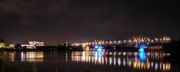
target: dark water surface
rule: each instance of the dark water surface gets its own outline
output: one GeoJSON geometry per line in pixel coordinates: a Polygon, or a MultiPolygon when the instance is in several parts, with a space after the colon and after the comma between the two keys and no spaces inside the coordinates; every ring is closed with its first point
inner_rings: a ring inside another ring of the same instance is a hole
{"type": "Polygon", "coordinates": [[[178,72],[178,68],[179,69],[176,65],[177,64],[172,64],[171,62],[166,59],[168,57],[172,55],[170,53],[156,52],[141,53],[135,52],[98,52],[92,51],[72,52],[8,52],[2,51],[4,52],[0,52],[0,59],[2,67],[5,65],[14,67],[16,68],[18,72],[178,72]]]}

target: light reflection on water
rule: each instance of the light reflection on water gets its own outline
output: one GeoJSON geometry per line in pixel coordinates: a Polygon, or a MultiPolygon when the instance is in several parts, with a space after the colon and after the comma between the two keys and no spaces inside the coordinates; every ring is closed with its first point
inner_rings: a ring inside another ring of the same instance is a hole
{"type": "Polygon", "coordinates": [[[97,64],[113,66],[125,66],[123,67],[127,66],[131,68],[137,69],[141,69],[142,71],[142,69],[147,70],[151,69],[156,70],[168,71],[171,70],[171,63],[162,61],[159,59],[162,59],[167,55],[164,53],[159,54],[157,55],[153,53],[152,54],[150,53],[147,54],[147,53],[125,52],[88,52],[84,51],[82,52],[72,52],[72,61],[83,62],[91,63],[93,64],[97,64]],[[151,59],[152,56],[158,56],[154,58],[158,58],[159,60],[159,61],[151,59]]]}
{"type": "MultiPolygon", "coordinates": [[[[60,58],[58,59],[62,59],[66,62],[79,62],[84,63],[97,65],[112,66],[128,67],[133,69],[146,70],[151,70],[166,71],[170,71],[172,66],[170,62],[166,61],[164,61],[164,57],[166,56],[170,56],[170,54],[168,53],[159,53],[153,52],[155,53],[150,52],[146,53],[130,52],[104,52],[88,51],[85,51],[81,52],[68,52],[64,54],[60,53],[55,53],[52,55],[47,53],[41,52],[1,52],[0,55],[0,60],[7,62],[18,62],[16,61],[23,62],[30,62],[28,63],[37,62],[44,62],[45,60],[48,61],[48,59],[44,57],[48,56],[53,57],[53,56],[58,57],[60,58]],[[65,55],[63,56],[58,56],[60,55],[65,55]]],[[[57,58],[53,58],[51,59],[55,59],[57,58]]]]}
{"type": "Polygon", "coordinates": [[[11,62],[18,61],[20,59],[21,62],[43,62],[44,58],[44,53],[42,52],[19,52],[21,53],[17,52],[19,53],[13,52],[1,52],[0,55],[0,60],[8,62],[8,61],[11,62]]]}
{"type": "Polygon", "coordinates": [[[42,62],[44,57],[44,56],[43,52],[21,52],[21,61],[24,62],[42,62]]]}

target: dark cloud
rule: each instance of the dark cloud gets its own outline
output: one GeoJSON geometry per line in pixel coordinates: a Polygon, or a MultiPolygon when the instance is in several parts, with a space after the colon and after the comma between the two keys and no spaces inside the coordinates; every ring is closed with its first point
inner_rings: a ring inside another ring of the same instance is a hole
{"type": "Polygon", "coordinates": [[[0,38],[1,38],[15,42],[22,42],[28,40],[40,40],[45,41],[51,44],[53,43],[57,44],[63,42],[68,41],[72,42],[77,41],[87,41],[95,39],[105,39],[109,40],[114,39],[121,39],[130,37],[137,34],[145,34],[155,36],[155,35],[166,34],[170,35],[176,39],[180,37],[180,33],[178,29],[180,28],[178,18],[178,6],[177,2],[169,2],[168,0],[160,1],[127,1],[129,0],[124,1],[116,0],[117,1],[109,0],[0,0],[0,38]]]}

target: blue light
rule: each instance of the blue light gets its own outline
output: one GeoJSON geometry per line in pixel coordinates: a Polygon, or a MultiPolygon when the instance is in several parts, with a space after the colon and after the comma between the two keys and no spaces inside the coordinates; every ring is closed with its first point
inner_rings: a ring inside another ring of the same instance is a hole
{"type": "Polygon", "coordinates": [[[96,49],[100,47],[98,46],[97,44],[95,47],[96,49]]]}
{"type": "Polygon", "coordinates": [[[103,47],[99,45],[95,45],[95,47],[94,47],[96,51],[101,52],[102,52],[103,47]]]}
{"type": "Polygon", "coordinates": [[[98,47],[102,49],[104,47],[100,46],[98,47]]]}
{"type": "Polygon", "coordinates": [[[144,43],[140,43],[142,44],[139,44],[135,47],[139,48],[138,53],[139,51],[139,57],[140,61],[144,61],[147,60],[147,56],[144,49],[149,47],[148,46],[148,45],[144,43]]]}
{"type": "Polygon", "coordinates": [[[142,52],[141,53],[140,51],[139,56],[140,61],[144,61],[147,60],[147,56],[146,53],[142,52]]]}
{"type": "Polygon", "coordinates": [[[142,49],[148,48],[148,45],[143,43],[139,44],[136,46],[139,48],[144,48],[142,49]]]}
{"type": "Polygon", "coordinates": [[[102,49],[100,48],[97,49],[98,52],[102,52],[102,49]]]}
{"type": "Polygon", "coordinates": [[[144,52],[144,48],[141,48],[137,51],[141,52],[144,52]]]}

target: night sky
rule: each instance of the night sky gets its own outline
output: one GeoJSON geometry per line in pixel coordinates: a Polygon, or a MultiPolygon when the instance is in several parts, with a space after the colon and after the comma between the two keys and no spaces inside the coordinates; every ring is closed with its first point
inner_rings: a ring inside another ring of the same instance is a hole
{"type": "Polygon", "coordinates": [[[0,39],[2,39],[18,43],[21,43],[30,40],[38,40],[47,42],[49,44],[56,44],[66,42],[66,41],[71,42],[91,41],[95,39],[115,40],[118,39],[126,39],[135,35],[142,34],[148,35],[150,36],[169,35],[175,39],[180,39],[180,29],[178,12],[179,8],[177,6],[179,2],[169,2],[170,0],[157,1],[157,0],[153,1],[153,0],[149,1],[145,0],[139,1],[141,0],[134,0],[130,1],[126,0],[0,0],[0,39]]]}

